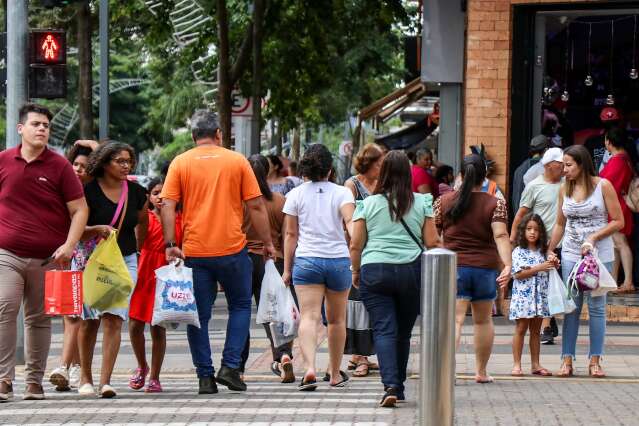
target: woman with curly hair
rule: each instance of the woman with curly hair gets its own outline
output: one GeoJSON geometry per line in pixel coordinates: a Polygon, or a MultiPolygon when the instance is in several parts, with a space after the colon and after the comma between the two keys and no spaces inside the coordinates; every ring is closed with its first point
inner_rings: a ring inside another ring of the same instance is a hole
{"type": "MultiPolygon", "coordinates": [[[[137,280],[137,253],[144,243],[148,228],[147,198],[145,189],[136,183],[127,181],[128,174],[135,169],[135,153],[130,145],[117,142],[109,142],[99,147],[89,158],[87,174],[94,179],[85,186],[85,196],[90,209],[89,218],[83,239],[106,238],[114,229],[114,225],[119,228],[117,242],[133,282],[137,280]],[[124,207],[118,209],[121,199],[124,207]]],[[[78,391],[80,395],[95,395],[91,370],[95,344],[99,325],[103,324],[102,363],[98,394],[104,398],[113,398],[117,393],[110,384],[111,376],[120,346],[122,322],[128,318],[128,309],[111,309],[103,312],[85,305],[83,311],[83,322],[79,335],[81,370],[80,385],[78,391]]]]}
{"type": "MultiPolygon", "coordinates": [[[[352,287],[349,293],[347,313],[347,333],[345,349],[345,354],[352,354],[348,367],[349,371],[354,369],[353,376],[360,377],[368,376],[370,369],[379,369],[378,365],[369,361],[368,356],[375,354],[369,315],[361,300],[358,288],[352,287]]],[[[358,152],[353,161],[353,165],[358,174],[348,179],[343,185],[353,193],[356,201],[361,201],[372,194],[377,184],[382,163],[384,159],[384,153],[381,147],[374,143],[368,143],[358,152]]]]}
{"type": "Polygon", "coordinates": [[[348,380],[348,375],[339,369],[343,354],[346,335],[345,319],[348,294],[351,284],[350,259],[343,227],[345,223],[350,235],[352,214],[354,210],[354,196],[348,189],[328,181],[332,165],[332,155],[324,145],[314,144],[307,149],[300,163],[300,172],[308,181],[290,191],[283,209],[285,214],[284,267],[283,279],[287,285],[294,283],[299,302],[301,315],[298,340],[306,365],[306,371],[298,390],[313,391],[317,388],[316,371],[317,326],[321,319],[322,300],[325,300],[328,331],[329,365],[328,377],[331,387],[343,387],[348,380]]]}

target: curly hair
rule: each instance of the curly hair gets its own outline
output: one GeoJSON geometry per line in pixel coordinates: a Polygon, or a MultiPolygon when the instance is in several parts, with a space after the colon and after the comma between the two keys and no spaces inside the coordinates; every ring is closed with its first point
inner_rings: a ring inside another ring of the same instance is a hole
{"type": "Polygon", "coordinates": [[[100,145],[97,150],[93,152],[89,158],[87,169],[87,174],[94,178],[104,176],[104,169],[109,162],[114,159],[117,154],[122,151],[128,151],[131,157],[131,171],[135,170],[136,162],[135,151],[131,146],[125,143],[113,141],[100,145]]]}
{"type": "Polygon", "coordinates": [[[70,163],[73,164],[75,160],[78,156],[83,156],[90,157],[93,151],[89,148],[84,146],[78,145],[73,145],[70,149],[67,154],[67,158],[70,163]]]}
{"type": "Polygon", "coordinates": [[[516,247],[524,248],[528,249],[528,242],[525,235],[527,224],[531,221],[537,223],[539,230],[539,236],[536,247],[545,253],[548,247],[548,235],[545,226],[541,217],[537,214],[530,212],[524,216],[517,229],[517,234],[515,244],[516,247]]]}
{"type": "Polygon", "coordinates": [[[300,170],[300,174],[314,182],[320,181],[326,178],[331,170],[333,158],[332,155],[326,146],[319,144],[312,144],[306,150],[300,162],[299,168],[300,170]]]}
{"type": "Polygon", "coordinates": [[[374,143],[367,143],[357,154],[353,160],[353,166],[359,174],[364,174],[370,170],[374,163],[378,161],[384,154],[382,148],[378,145],[374,143]]]}

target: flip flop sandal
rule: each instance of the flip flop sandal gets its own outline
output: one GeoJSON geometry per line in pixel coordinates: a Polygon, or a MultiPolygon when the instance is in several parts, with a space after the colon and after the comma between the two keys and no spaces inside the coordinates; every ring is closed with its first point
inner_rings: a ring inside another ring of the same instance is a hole
{"type": "Polygon", "coordinates": [[[299,392],[300,391],[315,391],[317,388],[317,384],[315,380],[313,379],[314,380],[305,381],[305,377],[298,387],[299,392]]]}
{"type": "Polygon", "coordinates": [[[351,360],[349,360],[348,363],[347,369],[350,370],[355,370],[357,368],[358,364],[358,363],[351,360]]]}
{"type": "MultiPolygon", "coordinates": [[[[282,369],[284,373],[284,377],[282,379],[282,383],[294,383],[295,381],[295,377],[293,369],[293,365],[291,361],[287,361],[287,362],[281,364],[281,369],[282,369]]],[[[280,376],[281,378],[281,373],[280,376]]]]}
{"type": "Polygon", "coordinates": [[[378,371],[379,369],[379,365],[376,363],[372,362],[368,362],[368,369],[371,371],[378,371]]]}
{"type": "Polygon", "coordinates": [[[545,368],[541,368],[531,372],[533,376],[534,375],[548,377],[548,376],[552,376],[552,373],[546,369],[545,368]]]}
{"type": "Polygon", "coordinates": [[[271,370],[273,373],[275,375],[279,377],[281,376],[281,371],[279,367],[279,362],[275,361],[273,361],[271,365],[271,370]]]}
{"type": "Polygon", "coordinates": [[[369,364],[366,362],[361,362],[357,364],[357,367],[352,374],[355,377],[365,377],[369,375],[369,364]]]}
{"type": "Polygon", "coordinates": [[[322,381],[326,382],[330,382],[330,375],[327,371],[322,379],[322,381]]]}
{"type": "Polygon", "coordinates": [[[347,383],[350,379],[348,375],[344,372],[340,370],[340,374],[342,379],[340,382],[334,384],[330,384],[331,387],[334,388],[341,388],[345,387],[347,383]]]}
{"type": "Polygon", "coordinates": [[[493,383],[494,381],[494,379],[490,376],[488,376],[484,379],[479,379],[476,375],[475,379],[476,383],[482,384],[486,384],[493,383]]]}
{"type": "MultiPolygon", "coordinates": [[[[513,369],[510,375],[513,377],[523,377],[524,375],[523,371],[520,369],[513,369]]],[[[534,371],[533,374],[535,374],[534,371]]]]}

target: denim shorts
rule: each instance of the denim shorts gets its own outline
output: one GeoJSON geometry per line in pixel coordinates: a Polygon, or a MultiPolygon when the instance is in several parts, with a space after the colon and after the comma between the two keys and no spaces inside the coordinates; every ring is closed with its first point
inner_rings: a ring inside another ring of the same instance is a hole
{"type": "Polygon", "coordinates": [[[496,291],[497,285],[496,280],[498,276],[498,271],[492,269],[476,267],[460,266],[457,269],[457,298],[467,300],[474,302],[495,300],[497,294],[496,291]]]}
{"type": "Polygon", "coordinates": [[[294,285],[319,284],[324,284],[327,289],[338,292],[348,290],[352,283],[352,275],[350,269],[350,258],[346,257],[342,258],[297,257],[296,256],[294,263],[292,280],[294,285]]]}

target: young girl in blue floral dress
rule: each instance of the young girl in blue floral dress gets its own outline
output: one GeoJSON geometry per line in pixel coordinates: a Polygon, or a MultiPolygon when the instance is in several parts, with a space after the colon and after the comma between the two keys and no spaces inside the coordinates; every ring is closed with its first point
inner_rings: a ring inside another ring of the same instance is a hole
{"type": "Polygon", "coordinates": [[[521,365],[522,350],[526,332],[530,332],[529,342],[531,357],[532,375],[549,376],[553,374],[541,366],[539,361],[540,353],[540,333],[543,317],[550,317],[548,305],[548,295],[549,271],[558,267],[553,261],[546,260],[545,255],[548,239],[542,219],[539,215],[531,213],[524,217],[518,229],[516,246],[512,254],[512,274],[514,278],[509,318],[517,321],[512,344],[514,363],[511,376],[523,376],[521,365]]]}

